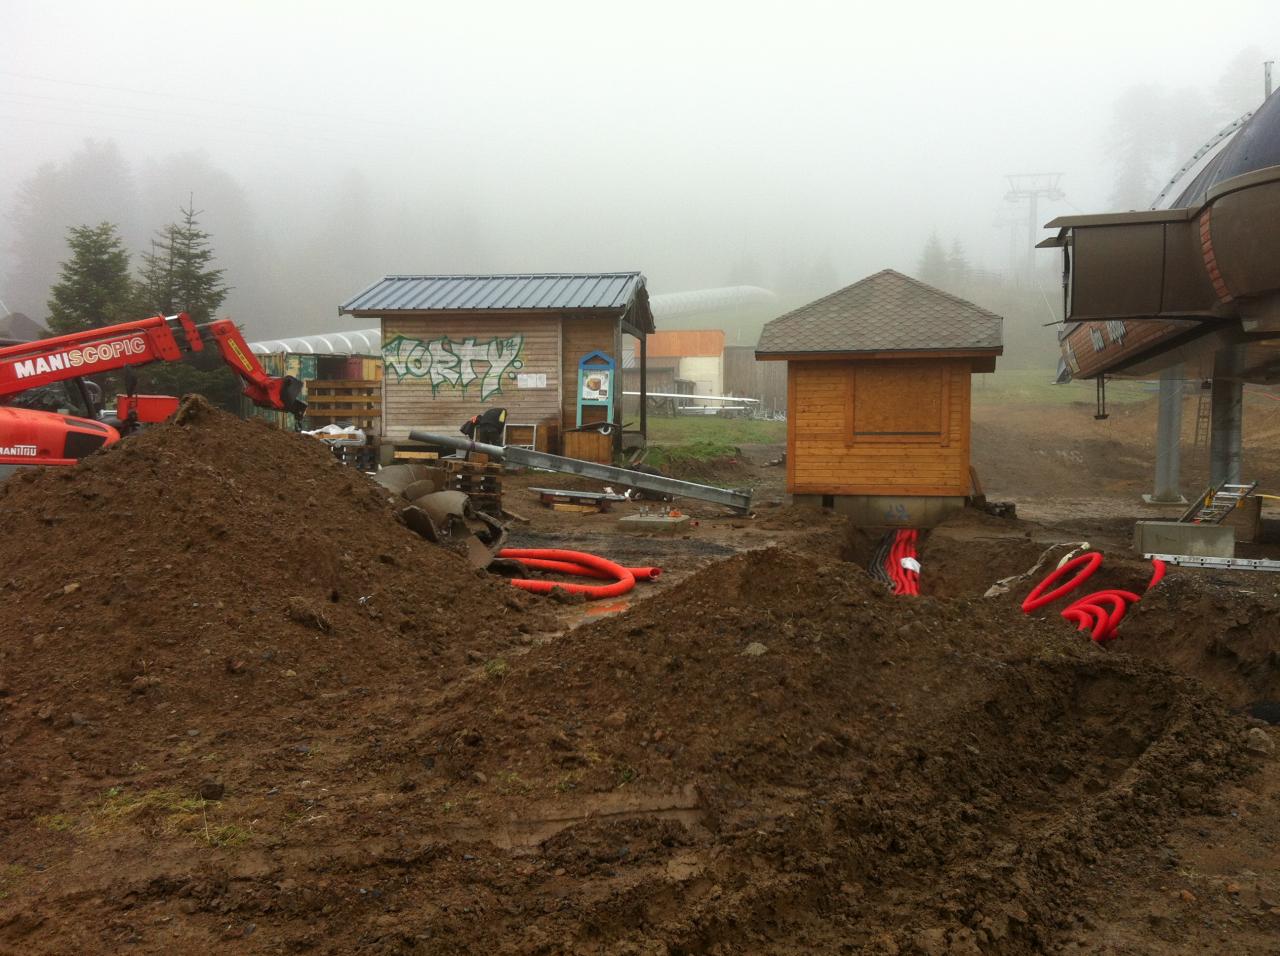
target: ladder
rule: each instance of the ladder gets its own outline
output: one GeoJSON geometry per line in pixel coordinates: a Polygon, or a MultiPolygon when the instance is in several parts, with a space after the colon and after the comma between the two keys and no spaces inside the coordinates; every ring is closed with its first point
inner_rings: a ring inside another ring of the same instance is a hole
{"type": "Polygon", "coordinates": [[[1198,448],[1202,442],[1208,443],[1211,431],[1211,403],[1206,401],[1205,390],[1201,389],[1197,397],[1195,427],[1193,445],[1198,448]]]}
{"type": "Polygon", "coordinates": [[[1209,487],[1190,507],[1179,519],[1179,523],[1207,524],[1219,524],[1247,497],[1256,489],[1258,483],[1255,481],[1248,484],[1240,484],[1224,482],[1209,487]]]}

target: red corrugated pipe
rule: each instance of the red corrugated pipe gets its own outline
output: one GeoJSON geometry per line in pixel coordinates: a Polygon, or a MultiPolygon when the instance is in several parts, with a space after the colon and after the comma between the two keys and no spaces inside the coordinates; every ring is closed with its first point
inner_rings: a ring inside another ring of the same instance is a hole
{"type": "MultiPolygon", "coordinates": [[[[614,574],[576,562],[531,558],[519,559],[527,567],[545,571],[551,571],[588,577],[613,580],[614,574]]],[[[662,573],[661,567],[627,567],[637,582],[656,580],[662,573]]]]}
{"type": "Polygon", "coordinates": [[[1090,577],[1102,563],[1103,557],[1101,553],[1095,551],[1079,555],[1052,571],[1038,584],[1032,590],[1023,601],[1021,607],[1024,612],[1029,613],[1051,603],[1058,598],[1072,591],[1090,577]],[[1064,584],[1045,594],[1046,589],[1070,571],[1083,565],[1082,570],[1064,584]]]}
{"type": "MultiPolygon", "coordinates": [[[[511,579],[511,585],[534,593],[545,594],[558,587],[570,593],[582,594],[590,600],[621,596],[634,588],[636,577],[630,570],[604,558],[583,552],[558,549],[523,549],[507,548],[499,551],[498,557],[516,559],[536,567],[533,562],[552,562],[558,565],[571,565],[578,569],[590,569],[587,576],[611,578],[613,583],[601,585],[585,585],[572,583],[527,579],[511,579]]],[[[558,566],[555,570],[568,570],[558,566]]],[[[567,572],[577,574],[579,570],[567,572]]]]}
{"type": "Polygon", "coordinates": [[[1162,581],[1166,573],[1167,567],[1166,562],[1158,558],[1152,558],[1153,570],[1153,574],[1146,588],[1149,591],[1162,581]]]}
{"type": "Polygon", "coordinates": [[[916,544],[918,540],[918,531],[914,529],[900,529],[896,533],[885,564],[885,568],[893,584],[893,594],[919,596],[918,573],[903,565],[905,559],[917,560],[916,544]]]}
{"type": "MultiPolygon", "coordinates": [[[[1105,589],[1078,599],[1061,612],[1062,617],[1077,624],[1077,630],[1083,631],[1092,627],[1092,640],[1098,642],[1114,639],[1119,624],[1131,605],[1140,601],[1140,595],[1123,589],[1105,589]]],[[[1089,552],[1066,563],[1051,573],[1030,592],[1022,604],[1022,609],[1028,613],[1050,603],[1058,597],[1071,591],[1090,576],[1102,562],[1101,553],[1089,552]],[[1045,595],[1044,590],[1068,571],[1079,565],[1086,565],[1074,578],[1045,595]]],[[[1163,580],[1167,569],[1166,562],[1154,557],[1152,576],[1145,590],[1149,591],[1163,580]]]]}
{"type": "Polygon", "coordinates": [[[1091,616],[1095,619],[1091,638],[1096,642],[1114,639],[1116,630],[1131,604],[1136,602],[1140,599],[1139,595],[1129,591],[1118,589],[1106,589],[1079,599],[1062,612],[1063,618],[1079,621],[1078,630],[1084,630],[1088,623],[1087,617],[1091,616]],[[1079,616],[1076,612],[1083,612],[1079,616]]]}

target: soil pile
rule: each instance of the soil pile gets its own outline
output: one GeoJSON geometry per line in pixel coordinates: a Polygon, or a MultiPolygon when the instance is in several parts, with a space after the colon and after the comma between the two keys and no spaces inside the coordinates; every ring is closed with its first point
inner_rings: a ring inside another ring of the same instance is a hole
{"type": "MultiPolygon", "coordinates": [[[[5,666],[24,665],[1,726],[10,807],[0,844],[0,951],[163,953],[235,947],[239,952],[718,954],[1045,952],[1089,918],[1078,903],[1112,855],[1148,847],[1180,815],[1217,811],[1220,785],[1252,767],[1243,727],[1187,678],[1080,638],[1056,616],[1022,616],[1013,599],[892,598],[856,564],[773,548],[742,553],[698,571],[620,614],[551,637],[532,634],[541,611],[393,526],[390,545],[353,551],[364,605],[315,568],[327,552],[314,513],[279,496],[277,475],[229,496],[260,523],[279,505],[307,559],[278,559],[291,580],[251,592],[258,618],[230,605],[224,581],[198,582],[175,634],[101,596],[150,586],[184,564],[160,538],[132,543],[147,576],[110,563],[71,592],[28,575],[0,595],[13,617],[21,595],[66,616],[10,641],[5,666]],[[72,634],[99,660],[111,653],[110,628],[134,647],[100,666],[72,659],[72,634]],[[448,601],[461,636],[449,634],[423,606],[448,601]],[[80,694],[91,698],[77,718],[42,705],[80,694]],[[120,669],[148,652],[163,665],[120,669]],[[60,690],[38,689],[43,664],[60,690]]],[[[359,476],[318,466],[312,496],[347,501],[322,527],[387,525],[386,507],[358,484],[345,500],[336,484],[359,476]]],[[[46,515],[92,511],[71,501],[81,485],[47,475],[0,498],[2,508],[43,487],[27,504],[46,503],[0,549],[11,557],[46,515]]],[[[190,563],[218,561],[187,519],[168,523],[190,563]]],[[[234,445],[191,425],[184,434],[142,436],[154,443],[211,441],[205,452],[231,457],[234,445]]],[[[68,574],[78,557],[41,544],[37,557],[68,574]]],[[[96,482],[113,473],[119,451],[84,469],[96,482]]],[[[281,468],[303,450],[281,435],[281,468]]],[[[87,548],[130,547],[103,535],[87,548]]],[[[977,571],[952,590],[976,590],[977,571]]],[[[832,557],[842,523],[830,523],[832,557]]]]}
{"type": "Polygon", "coordinates": [[[1216,691],[1230,705],[1273,723],[1280,723],[1280,602],[1274,573],[1213,572],[1173,569],[1163,583],[1134,607],[1121,626],[1123,652],[1163,662],[1192,675],[1216,691]]]}
{"type": "MultiPolygon", "coordinates": [[[[412,754],[433,759],[433,773],[397,811],[416,818],[433,843],[474,839],[470,872],[487,890],[476,913],[439,909],[417,924],[421,939],[457,940],[456,951],[496,948],[519,933],[517,952],[573,950],[713,952],[916,951],[1039,951],[1069,910],[1073,888],[1109,849],[1147,840],[1170,815],[1210,807],[1214,783],[1239,770],[1239,731],[1187,681],[1110,655],[1052,621],[1033,621],[997,602],[893,599],[853,566],[770,550],[744,554],[691,577],[666,595],[530,652],[495,677],[449,695],[414,719],[407,748],[383,753],[405,766],[412,754]],[[487,843],[539,851],[513,874],[487,843]],[[438,808],[448,803],[458,819],[441,821],[438,808]]],[[[442,893],[457,879],[444,869],[414,876],[403,897],[410,910],[442,893]]]]}
{"type": "Polygon", "coordinates": [[[540,605],[503,583],[473,570],[460,558],[425,542],[396,522],[382,489],[337,462],[315,441],[230,416],[192,398],[175,419],[69,468],[22,474],[0,486],[0,767],[0,817],[8,834],[0,855],[17,865],[24,856],[13,827],[46,817],[73,820],[111,788],[195,794],[203,783],[250,787],[292,747],[310,747],[340,715],[359,711],[361,699],[403,686],[439,687],[468,664],[467,652],[493,656],[549,623],[540,605]]]}
{"type": "Polygon", "coordinates": [[[128,876],[82,875],[56,890],[43,874],[24,876],[27,902],[1,931],[31,947],[37,925],[49,947],[87,944],[96,920],[143,953],[236,938],[242,951],[579,953],[1040,952],[1077,917],[1072,901],[1100,862],[1119,848],[1146,845],[1176,814],[1213,809],[1216,785],[1246,768],[1238,728],[1188,681],[1083,642],[1056,620],[1030,620],[1002,602],[891,598],[855,566],[768,548],[714,565],[620,615],[475,666],[472,675],[435,694],[379,696],[369,702],[343,752],[297,754],[269,767],[274,790],[229,792],[217,805],[218,820],[242,821],[243,845],[209,847],[173,825],[182,812],[169,807],[81,815],[59,838],[114,848],[134,865],[128,876]]]}

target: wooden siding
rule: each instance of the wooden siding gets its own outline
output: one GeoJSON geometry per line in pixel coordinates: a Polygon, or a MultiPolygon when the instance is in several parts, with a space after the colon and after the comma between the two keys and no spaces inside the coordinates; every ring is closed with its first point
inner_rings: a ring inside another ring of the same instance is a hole
{"type": "MultiPolygon", "coordinates": [[[[583,356],[593,351],[599,351],[611,357],[617,364],[612,396],[616,402],[622,387],[621,362],[621,324],[616,318],[566,318],[562,326],[563,344],[563,371],[562,412],[564,428],[576,427],[578,375],[578,364],[583,356]]],[[[617,418],[607,414],[609,410],[601,406],[584,409],[584,422],[601,421],[617,418]]]]}
{"type": "Polygon", "coordinates": [[[795,361],[788,363],[788,491],[798,494],[849,495],[965,495],[969,493],[970,397],[971,362],[964,359],[891,362],[859,362],[795,361]],[[864,370],[864,384],[874,390],[874,432],[917,432],[924,430],[918,410],[922,405],[938,410],[940,435],[930,442],[915,435],[904,441],[901,435],[855,436],[854,410],[870,408],[857,394],[859,370],[864,370]],[[924,402],[918,393],[923,383],[936,373],[945,391],[924,402]]]}
{"type": "Polygon", "coordinates": [[[780,362],[765,362],[756,360],[754,346],[729,346],[724,351],[724,393],[758,399],[766,411],[785,411],[787,398],[787,364],[780,362]]]}
{"type": "MultiPolygon", "coordinates": [[[[421,427],[453,435],[468,418],[490,407],[507,407],[509,422],[524,424],[541,424],[549,420],[558,423],[561,405],[561,388],[559,343],[561,316],[544,314],[539,315],[453,316],[445,318],[413,317],[388,317],[383,320],[383,343],[388,344],[400,336],[426,343],[446,337],[454,344],[473,339],[477,343],[522,336],[517,368],[513,366],[501,375],[496,390],[486,398],[480,397],[483,386],[478,377],[463,387],[448,381],[437,381],[433,389],[433,374],[400,373],[389,360],[384,366],[382,436],[394,441],[406,440],[411,429],[421,427]],[[519,388],[515,377],[517,373],[547,374],[547,385],[543,388],[519,388]]],[[[477,363],[471,374],[482,375],[488,363],[477,363]]]]}

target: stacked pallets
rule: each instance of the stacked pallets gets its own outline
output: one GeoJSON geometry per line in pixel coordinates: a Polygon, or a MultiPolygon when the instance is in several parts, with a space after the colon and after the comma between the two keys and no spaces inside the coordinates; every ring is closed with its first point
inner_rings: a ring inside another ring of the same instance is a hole
{"type": "Polygon", "coordinates": [[[447,489],[460,491],[467,494],[476,509],[498,515],[502,510],[502,480],[503,468],[500,463],[481,462],[450,458],[442,458],[438,463],[445,468],[447,489]]]}

